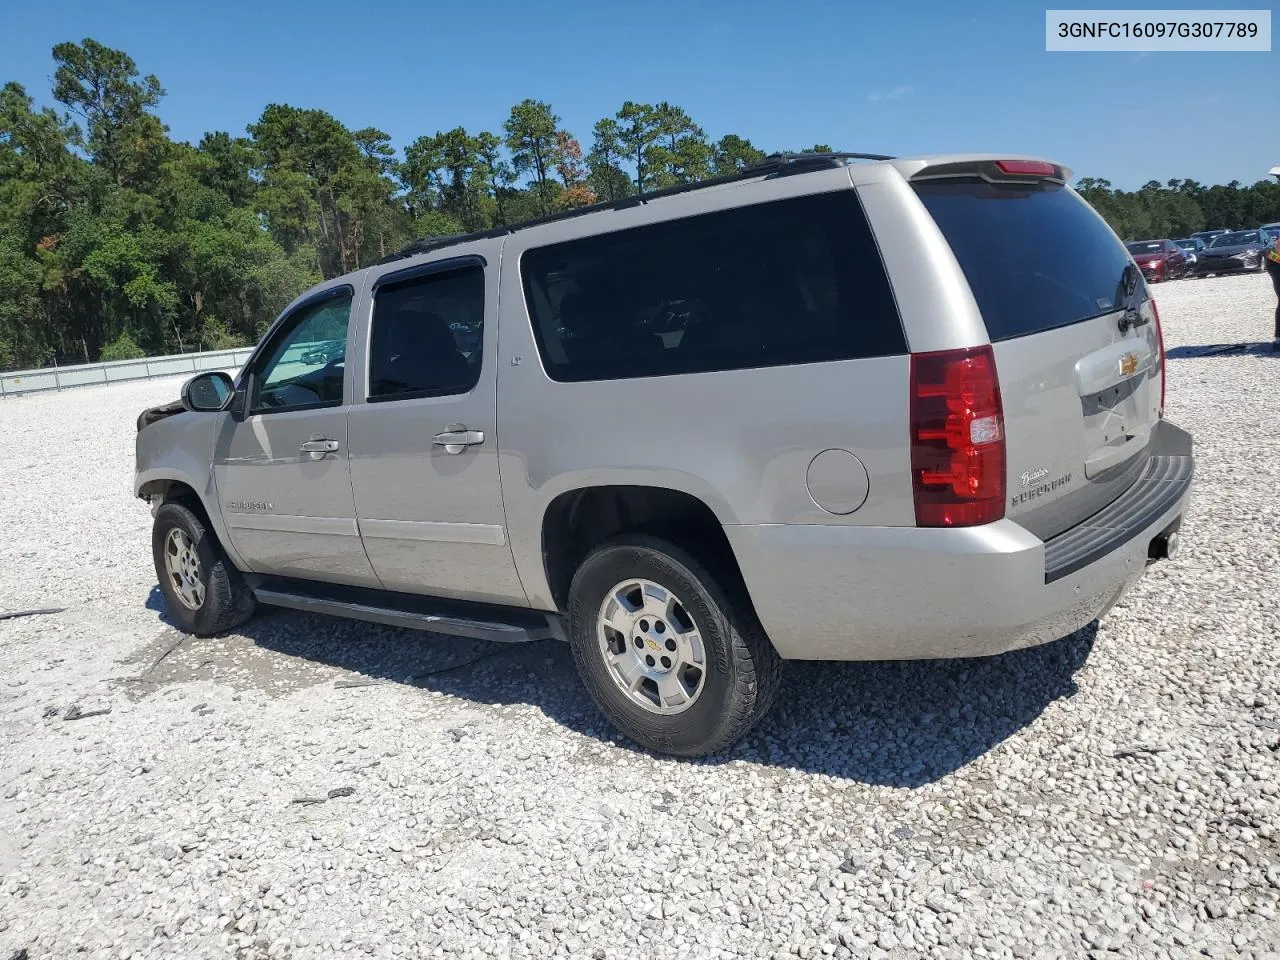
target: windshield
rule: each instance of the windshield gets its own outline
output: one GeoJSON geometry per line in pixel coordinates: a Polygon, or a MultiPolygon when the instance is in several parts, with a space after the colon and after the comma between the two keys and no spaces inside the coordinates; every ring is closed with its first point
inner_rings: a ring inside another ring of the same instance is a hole
{"type": "Polygon", "coordinates": [[[1185,249],[1194,249],[1196,245],[1196,241],[1192,239],[1179,239],[1172,242],[1185,249]]]}
{"type": "Polygon", "coordinates": [[[1141,242],[1133,242],[1126,244],[1127,249],[1132,253],[1136,254],[1143,253],[1154,253],[1162,251],[1162,243],[1159,241],[1143,241],[1141,242]]]}
{"type": "Polygon", "coordinates": [[[1213,239],[1210,244],[1211,247],[1221,247],[1237,245],[1241,245],[1260,242],[1260,234],[1256,231],[1246,231],[1242,232],[1229,233],[1219,236],[1213,239]]]}

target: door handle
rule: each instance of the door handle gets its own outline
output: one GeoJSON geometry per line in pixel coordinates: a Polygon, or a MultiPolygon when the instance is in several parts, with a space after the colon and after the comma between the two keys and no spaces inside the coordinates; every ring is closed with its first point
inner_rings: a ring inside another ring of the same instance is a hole
{"type": "Polygon", "coordinates": [[[340,444],[336,441],[329,439],[312,439],[301,444],[299,448],[300,452],[306,454],[313,460],[322,460],[327,454],[338,452],[340,444]]]}
{"type": "Polygon", "coordinates": [[[444,447],[447,454],[460,454],[465,447],[484,443],[485,437],[483,431],[469,430],[460,425],[451,425],[450,429],[436,435],[433,439],[433,443],[444,447]]]}

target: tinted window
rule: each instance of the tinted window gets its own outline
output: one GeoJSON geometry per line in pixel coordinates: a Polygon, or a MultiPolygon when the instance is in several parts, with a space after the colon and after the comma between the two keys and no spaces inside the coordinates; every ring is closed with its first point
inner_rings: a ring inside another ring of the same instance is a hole
{"type": "Polygon", "coordinates": [[[1159,252],[1163,249],[1162,243],[1158,241],[1147,241],[1143,242],[1135,242],[1127,244],[1127,248],[1130,252],[1135,254],[1159,252]]]}
{"type": "Polygon", "coordinates": [[[251,407],[257,412],[334,405],[342,403],[347,331],[352,299],[350,291],[345,289],[339,293],[303,306],[287,319],[258,369],[256,380],[256,398],[251,407]]]}
{"type": "Polygon", "coordinates": [[[839,360],[906,353],[905,340],[881,260],[855,193],[850,190],[707,214],[529,250],[521,260],[526,296],[544,366],[553,380],[572,381],[629,378],[839,360]]]}
{"type": "Polygon", "coordinates": [[[478,383],[482,359],[484,291],[484,269],[475,265],[379,285],[375,290],[369,361],[369,400],[390,400],[466,393],[478,383]]]}
{"type": "Polygon", "coordinates": [[[993,342],[1072,324],[1121,308],[1124,275],[1131,263],[1125,249],[1087,203],[1066,187],[1047,183],[1010,186],[967,180],[939,180],[917,184],[916,191],[946,237],[970,285],[993,342]]]}

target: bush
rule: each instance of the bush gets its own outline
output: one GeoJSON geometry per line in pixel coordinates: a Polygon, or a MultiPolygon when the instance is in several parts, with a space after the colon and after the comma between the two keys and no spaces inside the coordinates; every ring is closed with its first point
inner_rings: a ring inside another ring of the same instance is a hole
{"type": "Polygon", "coordinates": [[[130,336],[127,332],[122,332],[117,338],[106,345],[101,351],[99,359],[104,362],[139,359],[147,356],[144,352],[130,336]]]}
{"type": "Polygon", "coordinates": [[[203,350],[224,350],[242,347],[246,345],[246,340],[241,336],[230,330],[226,323],[212,316],[206,316],[201,327],[200,343],[203,350]]]}

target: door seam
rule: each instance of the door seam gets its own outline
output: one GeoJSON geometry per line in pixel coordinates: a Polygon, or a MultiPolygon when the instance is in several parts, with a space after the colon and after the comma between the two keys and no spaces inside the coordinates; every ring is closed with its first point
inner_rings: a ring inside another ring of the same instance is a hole
{"type": "Polygon", "coordinates": [[[494,313],[494,428],[495,460],[498,477],[498,488],[507,550],[511,563],[525,600],[526,607],[532,608],[532,603],[515,555],[503,473],[501,434],[502,369],[500,364],[502,327],[502,293],[505,270],[505,249],[507,240],[504,236],[497,256],[494,313]]]}

